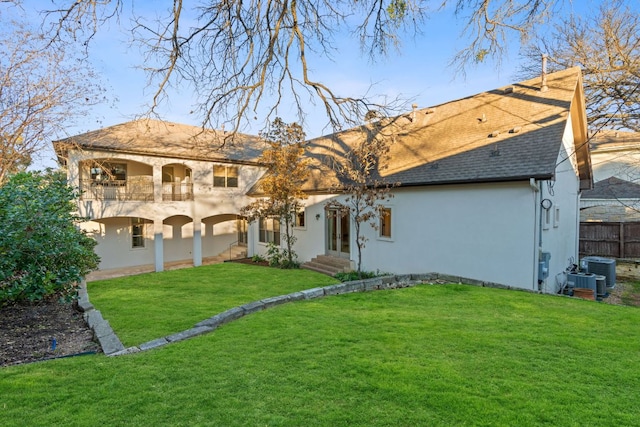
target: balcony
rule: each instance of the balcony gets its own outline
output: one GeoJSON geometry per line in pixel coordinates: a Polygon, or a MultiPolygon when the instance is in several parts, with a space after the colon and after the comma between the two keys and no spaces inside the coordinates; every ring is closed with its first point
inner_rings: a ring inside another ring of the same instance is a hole
{"type": "Polygon", "coordinates": [[[193,200],[193,184],[188,182],[162,182],[162,201],[184,201],[193,200]]]}
{"type": "Polygon", "coordinates": [[[154,186],[151,176],[133,176],[123,180],[80,179],[80,186],[81,198],[84,200],[102,200],[125,201],[154,201],[154,186]]]}

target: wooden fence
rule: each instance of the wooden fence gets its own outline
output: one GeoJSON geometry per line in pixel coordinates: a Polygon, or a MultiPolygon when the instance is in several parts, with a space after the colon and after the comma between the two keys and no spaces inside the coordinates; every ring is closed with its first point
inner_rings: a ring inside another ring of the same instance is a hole
{"type": "Polygon", "coordinates": [[[640,222],[580,222],[579,257],[588,256],[600,256],[610,258],[640,259],[640,222]]]}

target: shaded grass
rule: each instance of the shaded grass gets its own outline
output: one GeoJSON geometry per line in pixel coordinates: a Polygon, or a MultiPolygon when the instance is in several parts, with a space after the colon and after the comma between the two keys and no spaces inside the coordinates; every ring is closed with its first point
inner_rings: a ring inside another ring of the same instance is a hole
{"type": "Polygon", "coordinates": [[[632,281],[624,283],[624,288],[623,292],[621,296],[621,302],[626,305],[635,306],[640,306],[640,281],[632,281]]]}
{"type": "Polygon", "coordinates": [[[267,425],[306,426],[445,426],[474,425],[627,426],[640,425],[640,310],[559,297],[460,285],[424,286],[406,289],[353,294],[293,303],[250,315],[206,335],[148,352],[116,358],[94,356],[6,368],[0,371],[0,414],[5,425],[200,425],[223,426],[267,425]]]}
{"type": "Polygon", "coordinates": [[[228,309],[268,297],[286,294],[319,286],[334,284],[338,281],[330,277],[306,270],[285,270],[232,263],[225,263],[194,268],[145,274],[88,283],[88,290],[92,304],[101,311],[125,346],[135,345],[193,327],[198,322],[228,309]]]}

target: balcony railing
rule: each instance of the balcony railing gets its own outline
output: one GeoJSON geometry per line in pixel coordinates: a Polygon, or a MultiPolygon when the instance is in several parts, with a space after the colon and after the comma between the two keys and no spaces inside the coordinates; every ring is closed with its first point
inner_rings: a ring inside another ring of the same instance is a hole
{"type": "Polygon", "coordinates": [[[106,200],[129,201],[154,201],[154,189],[152,177],[141,176],[139,177],[131,177],[125,180],[100,180],[88,179],[80,180],[80,186],[81,198],[85,200],[106,200]]]}
{"type": "Polygon", "coordinates": [[[193,183],[167,182],[162,182],[162,195],[163,201],[182,201],[193,200],[193,183]]]}

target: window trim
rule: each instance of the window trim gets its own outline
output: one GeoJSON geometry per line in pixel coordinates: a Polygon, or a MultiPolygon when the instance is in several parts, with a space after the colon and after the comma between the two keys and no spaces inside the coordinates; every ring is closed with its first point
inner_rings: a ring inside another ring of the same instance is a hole
{"type": "Polygon", "coordinates": [[[380,240],[389,241],[393,241],[394,219],[392,206],[380,206],[380,212],[378,222],[378,228],[377,232],[378,234],[377,238],[380,240]],[[388,222],[389,232],[387,236],[383,234],[385,228],[384,221],[384,212],[388,212],[389,218],[388,222]]]}
{"type": "Polygon", "coordinates": [[[272,243],[276,245],[276,246],[280,246],[281,240],[281,224],[279,218],[273,217],[267,218],[258,218],[258,242],[265,245],[272,243]]]}
{"type": "Polygon", "coordinates": [[[238,188],[239,184],[239,166],[221,165],[213,165],[213,188],[238,188]],[[224,176],[220,175],[216,175],[216,169],[220,169],[224,168],[224,176]],[[216,178],[220,179],[224,179],[224,185],[216,185],[216,178]],[[235,170],[235,174],[231,177],[229,171],[231,170],[235,170]],[[230,180],[233,185],[230,185],[230,180]]]}
{"type": "Polygon", "coordinates": [[[294,228],[301,229],[306,229],[307,217],[306,212],[306,208],[302,207],[301,206],[294,214],[294,228]],[[302,217],[302,221],[300,224],[300,217],[302,217]]]}
{"type": "Polygon", "coordinates": [[[146,249],[147,232],[146,228],[147,222],[144,218],[136,217],[130,217],[130,234],[131,238],[130,243],[130,249],[135,250],[139,250],[146,249]],[[141,245],[136,245],[136,239],[140,239],[141,245]],[[134,231],[139,227],[140,234],[138,234],[134,231]]]}

